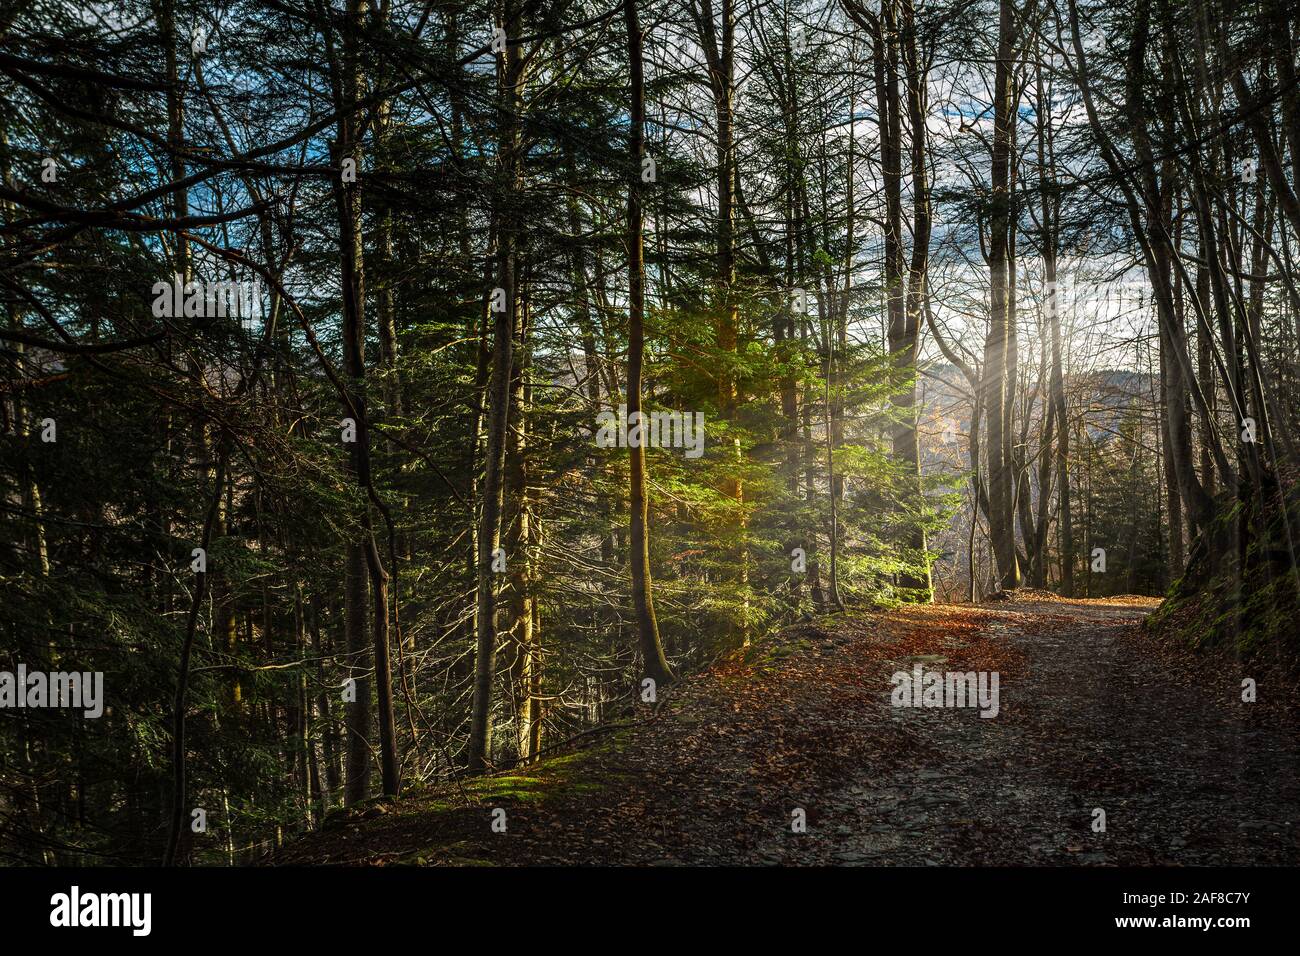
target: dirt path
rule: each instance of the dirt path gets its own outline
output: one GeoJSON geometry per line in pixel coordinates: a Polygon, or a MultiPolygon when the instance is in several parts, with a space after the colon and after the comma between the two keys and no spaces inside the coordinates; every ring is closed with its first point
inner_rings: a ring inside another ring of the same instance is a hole
{"type": "Polygon", "coordinates": [[[1025,657],[1025,673],[1003,690],[999,717],[986,721],[970,710],[911,710],[891,707],[884,718],[906,725],[918,749],[887,774],[851,783],[835,794],[836,834],[816,834],[817,858],[859,863],[1054,864],[1292,864],[1300,860],[1300,750],[1294,733],[1254,725],[1235,678],[1210,687],[1174,684],[1159,658],[1145,652],[1136,626],[1145,610],[1071,603],[1025,604],[1008,613],[1023,619],[991,622],[1025,657]],[[1094,809],[1106,812],[1106,832],[1093,832],[1094,809]]]}
{"type": "Polygon", "coordinates": [[[1294,864],[1300,861],[1300,742],[1294,729],[1241,700],[1240,674],[1211,677],[1174,668],[1138,627],[1152,602],[1019,601],[982,607],[912,607],[882,615],[846,616],[785,633],[784,641],[688,681],[675,691],[660,716],[576,755],[377,810],[293,845],[279,858],[285,862],[391,863],[839,864],[880,865],[1294,864]],[[890,676],[919,664],[926,670],[999,672],[999,714],[987,720],[974,708],[891,707],[890,676]],[[491,832],[492,809],[506,810],[506,833],[491,832]],[[1092,830],[1096,808],[1105,810],[1106,832],[1092,830]],[[806,832],[792,832],[796,809],[804,812],[806,832]]]}

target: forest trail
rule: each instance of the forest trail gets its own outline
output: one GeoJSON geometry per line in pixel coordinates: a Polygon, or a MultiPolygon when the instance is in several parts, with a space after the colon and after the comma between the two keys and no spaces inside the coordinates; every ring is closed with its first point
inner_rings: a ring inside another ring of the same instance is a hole
{"type": "Polygon", "coordinates": [[[1242,704],[1240,675],[1206,666],[1158,643],[1139,627],[1156,602],[1146,598],[1065,601],[1046,594],[1022,592],[1009,601],[977,606],[911,606],[884,613],[849,613],[794,627],[670,691],[655,718],[643,707],[634,725],[591,736],[586,749],[511,771],[413,795],[397,804],[364,806],[277,854],[275,863],[414,864],[628,864],[1103,865],[1296,864],[1300,857],[1300,742],[1288,719],[1262,702],[1242,704]],[[999,712],[987,720],[974,708],[892,707],[890,676],[919,664],[926,670],[999,672],[999,712]],[[493,809],[505,810],[506,833],[492,832],[493,809]],[[806,812],[807,832],[791,832],[795,809],[806,812]],[[1106,811],[1106,832],[1093,832],[1094,807],[1106,811]]]}

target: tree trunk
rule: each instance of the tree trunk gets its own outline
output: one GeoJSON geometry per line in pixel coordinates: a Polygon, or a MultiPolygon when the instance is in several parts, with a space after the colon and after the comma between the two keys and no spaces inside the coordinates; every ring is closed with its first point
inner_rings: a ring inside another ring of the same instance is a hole
{"type": "MultiPolygon", "coordinates": [[[[343,182],[341,176],[332,181],[338,215],[343,323],[343,350],[348,394],[343,413],[355,420],[355,439],[351,444],[351,469],[358,491],[374,499],[365,373],[364,267],[361,226],[361,194],[359,181],[343,182]]],[[[349,572],[357,572],[353,548],[360,550],[369,579],[372,614],[373,667],[379,724],[380,762],[384,795],[397,796],[399,785],[389,646],[388,576],[378,552],[370,514],[371,502],[359,506],[360,539],[350,545],[349,572]]],[[[349,0],[346,26],[342,32],[343,56],[341,84],[342,110],[338,123],[337,159],[351,158],[360,167],[361,101],[362,78],[357,44],[370,9],[367,0],[349,0]]],[[[347,793],[353,799],[366,788],[362,780],[350,780],[347,793]]],[[[349,766],[360,775],[360,758],[349,752],[349,766]]],[[[354,587],[350,592],[354,601],[358,594],[354,587]]],[[[361,743],[350,739],[350,748],[361,743]]]]}
{"type": "MultiPolygon", "coordinates": [[[[628,230],[629,310],[627,404],[628,422],[639,421],[642,413],[642,383],[644,348],[644,231],[640,194],[641,168],[644,149],[644,76],[641,35],[635,0],[623,0],[631,80],[630,176],[627,203],[628,230]]],[[[648,507],[645,441],[629,443],[630,471],[630,527],[632,600],[645,676],[662,686],[674,678],[663,651],[654,610],[648,536],[648,507]]]]}
{"type": "MultiPolygon", "coordinates": [[[[517,256],[520,179],[519,130],[518,118],[522,103],[521,89],[525,66],[521,48],[508,34],[519,28],[516,5],[508,1],[502,21],[509,37],[505,49],[498,54],[498,200],[500,204],[497,262],[499,287],[504,293],[503,307],[493,313],[494,333],[484,476],[480,498],[479,545],[477,588],[477,641],[468,758],[469,770],[476,772],[490,768],[492,694],[497,652],[497,603],[495,563],[501,542],[501,520],[506,443],[514,339],[518,323],[517,256]]],[[[512,556],[506,555],[507,567],[512,556]]]]}
{"type": "MultiPolygon", "coordinates": [[[[929,298],[928,275],[929,249],[932,227],[927,160],[928,76],[921,66],[918,54],[913,0],[901,0],[901,45],[904,68],[906,97],[911,137],[911,170],[913,197],[912,247],[903,333],[897,348],[891,344],[896,363],[901,362],[911,369],[912,378],[906,393],[895,397],[895,403],[908,410],[908,419],[893,435],[893,455],[917,474],[916,491],[919,504],[924,504],[915,404],[916,397],[915,376],[919,332],[929,298]]],[[[908,543],[922,564],[920,574],[903,576],[899,583],[904,587],[914,589],[923,602],[933,601],[933,587],[924,526],[918,524],[908,543]]]]}
{"type": "Polygon", "coordinates": [[[990,325],[984,348],[983,374],[981,380],[982,402],[988,425],[990,528],[1001,586],[1006,590],[1020,586],[1020,574],[1015,541],[1012,461],[1008,455],[1007,408],[1010,304],[1008,294],[1008,239],[1011,228],[1009,182],[1011,159],[1011,127],[1016,121],[1012,71],[1013,50],[1016,37],[1013,0],[1000,0],[999,27],[994,95],[994,123],[991,162],[992,189],[988,264],[990,272],[990,325]]]}

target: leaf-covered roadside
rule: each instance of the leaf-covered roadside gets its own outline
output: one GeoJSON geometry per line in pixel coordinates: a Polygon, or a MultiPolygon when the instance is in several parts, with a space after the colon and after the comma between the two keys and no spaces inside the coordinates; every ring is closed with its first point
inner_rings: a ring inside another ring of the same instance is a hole
{"type": "Polygon", "coordinates": [[[593,736],[585,749],[387,805],[375,804],[282,851],[272,862],[284,864],[662,864],[1295,862],[1296,748],[1280,717],[1246,717],[1231,692],[1233,680],[1184,671],[1176,681],[1154,682],[1167,666],[1166,653],[1141,632],[1138,622],[1153,603],[1146,599],[1063,602],[1032,595],[1000,605],[907,607],[881,614],[848,613],[793,627],[675,687],[656,716],[644,708],[633,725],[593,736]],[[982,720],[974,710],[914,710],[889,706],[889,677],[920,660],[926,668],[1000,672],[1002,704],[998,719],[982,720]],[[1248,781],[1225,792],[1230,771],[1213,755],[1236,754],[1248,781]],[[1200,810],[1207,797],[1241,810],[1231,821],[1200,810]],[[1109,810],[1108,833],[1092,833],[1090,812],[1097,803],[1109,810]],[[792,833],[791,813],[806,810],[807,833],[792,833]],[[491,830],[493,809],[506,810],[506,833],[491,830]]]}

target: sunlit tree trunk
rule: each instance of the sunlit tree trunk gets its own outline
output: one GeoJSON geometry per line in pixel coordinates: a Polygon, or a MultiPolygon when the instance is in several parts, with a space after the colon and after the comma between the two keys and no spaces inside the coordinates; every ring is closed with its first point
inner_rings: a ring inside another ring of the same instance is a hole
{"type": "Polygon", "coordinates": [[[1015,542],[1013,487],[1013,464],[1008,453],[1007,406],[1010,304],[1008,293],[1008,241],[1011,228],[1009,183],[1011,160],[1011,127],[1015,120],[1014,86],[1012,74],[1014,47],[1017,35],[1013,0],[1000,0],[994,95],[994,120],[991,165],[992,186],[988,264],[990,272],[990,324],[985,342],[981,391],[988,431],[990,526],[1001,585],[1006,590],[1020,586],[1020,573],[1015,542]]]}

